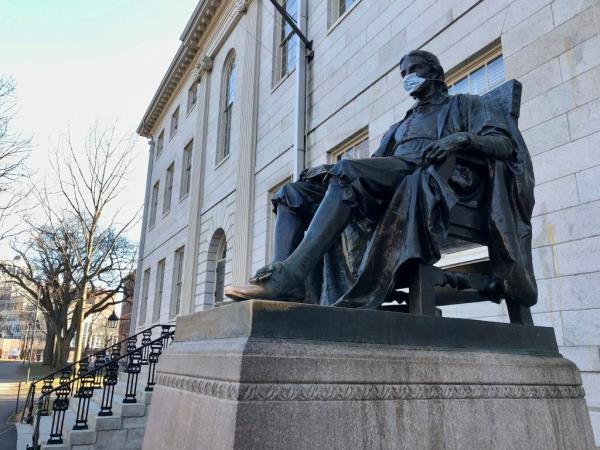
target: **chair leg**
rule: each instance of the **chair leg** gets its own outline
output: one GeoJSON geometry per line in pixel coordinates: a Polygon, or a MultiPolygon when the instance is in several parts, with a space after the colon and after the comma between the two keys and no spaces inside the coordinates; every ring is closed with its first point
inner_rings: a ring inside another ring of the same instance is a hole
{"type": "Polygon", "coordinates": [[[530,307],[525,307],[516,303],[510,301],[506,301],[506,304],[511,324],[534,325],[531,313],[530,307]]]}
{"type": "Polygon", "coordinates": [[[409,313],[413,314],[426,315],[432,316],[436,315],[434,286],[440,283],[440,278],[443,279],[443,274],[441,270],[433,266],[426,265],[420,263],[415,263],[413,275],[409,287],[409,313]]]}

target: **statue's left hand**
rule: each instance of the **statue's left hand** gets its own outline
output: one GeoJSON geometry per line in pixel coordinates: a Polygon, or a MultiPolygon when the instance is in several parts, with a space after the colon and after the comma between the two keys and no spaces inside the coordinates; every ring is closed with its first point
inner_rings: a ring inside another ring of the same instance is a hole
{"type": "Polygon", "coordinates": [[[464,149],[470,145],[471,140],[468,133],[464,132],[458,132],[436,141],[424,149],[422,155],[426,165],[439,163],[445,160],[451,153],[464,149]]]}

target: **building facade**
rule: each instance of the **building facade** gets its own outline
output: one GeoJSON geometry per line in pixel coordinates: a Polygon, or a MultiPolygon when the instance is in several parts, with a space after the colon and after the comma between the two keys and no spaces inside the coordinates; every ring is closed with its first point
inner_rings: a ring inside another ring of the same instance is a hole
{"type": "MultiPolygon", "coordinates": [[[[40,361],[44,348],[46,332],[46,324],[41,310],[36,311],[36,300],[24,289],[11,281],[10,275],[0,272],[0,339],[2,339],[2,351],[0,358],[19,358],[28,359],[31,352],[33,361],[40,361]]],[[[24,266],[19,257],[12,260],[4,260],[3,263],[11,273],[22,271],[24,266]]]]}
{"type": "MultiPolygon", "coordinates": [[[[531,152],[537,184],[534,216],[533,257],[540,298],[533,310],[534,323],[554,327],[561,352],[581,369],[596,438],[600,444],[600,303],[595,294],[600,287],[600,185],[595,181],[600,171],[600,1],[596,0],[417,0],[284,0],[280,2],[312,42],[313,57],[307,62],[303,46],[269,0],[201,0],[181,35],[182,43],[147,110],[137,132],[150,139],[146,200],[131,331],[139,331],[155,323],[173,322],[177,316],[213,307],[223,296],[223,286],[243,283],[253,271],[269,262],[274,221],[269,198],[306,167],[350,157],[366,157],[375,150],[387,127],[401,119],[413,101],[403,90],[399,69],[400,56],[413,49],[427,49],[440,57],[451,93],[468,92],[481,95],[506,79],[518,79],[523,85],[520,127],[531,152]]],[[[444,308],[444,315],[508,322],[505,306],[482,303],[444,308]]],[[[444,255],[439,264],[446,267],[486,261],[486,248],[474,247],[444,255]]]]}

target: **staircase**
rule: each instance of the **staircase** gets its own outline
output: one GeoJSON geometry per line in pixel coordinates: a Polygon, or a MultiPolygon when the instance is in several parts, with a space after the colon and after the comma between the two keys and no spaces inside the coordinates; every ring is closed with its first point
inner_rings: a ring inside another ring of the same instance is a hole
{"type": "MultiPolygon", "coordinates": [[[[93,369],[87,370],[89,361],[83,360],[82,368],[77,371],[77,376],[68,376],[63,372],[59,381],[52,383],[46,377],[42,393],[35,401],[38,410],[34,414],[26,409],[23,419],[17,426],[18,435],[17,450],[38,449],[76,450],[109,449],[141,449],[146,421],[154,383],[154,371],[161,353],[173,340],[174,326],[161,326],[160,336],[151,341],[152,329],[156,326],[122,341],[128,347],[124,354],[120,354],[121,342],[111,347],[109,360],[104,363],[95,363],[93,369]],[[142,338],[142,343],[138,344],[138,338],[142,338]],[[47,388],[51,383],[52,391],[47,388]]],[[[35,390],[30,388],[29,400],[33,401],[35,390]]],[[[109,353],[109,349],[105,349],[105,355],[109,353]]]]}

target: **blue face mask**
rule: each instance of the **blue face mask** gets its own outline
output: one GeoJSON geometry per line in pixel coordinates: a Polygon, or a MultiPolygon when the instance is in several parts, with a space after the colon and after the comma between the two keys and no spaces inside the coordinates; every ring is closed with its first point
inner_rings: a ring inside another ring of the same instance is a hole
{"type": "Polygon", "coordinates": [[[411,94],[421,87],[428,79],[417,76],[414,72],[405,77],[403,81],[404,89],[410,94],[411,94]]]}

